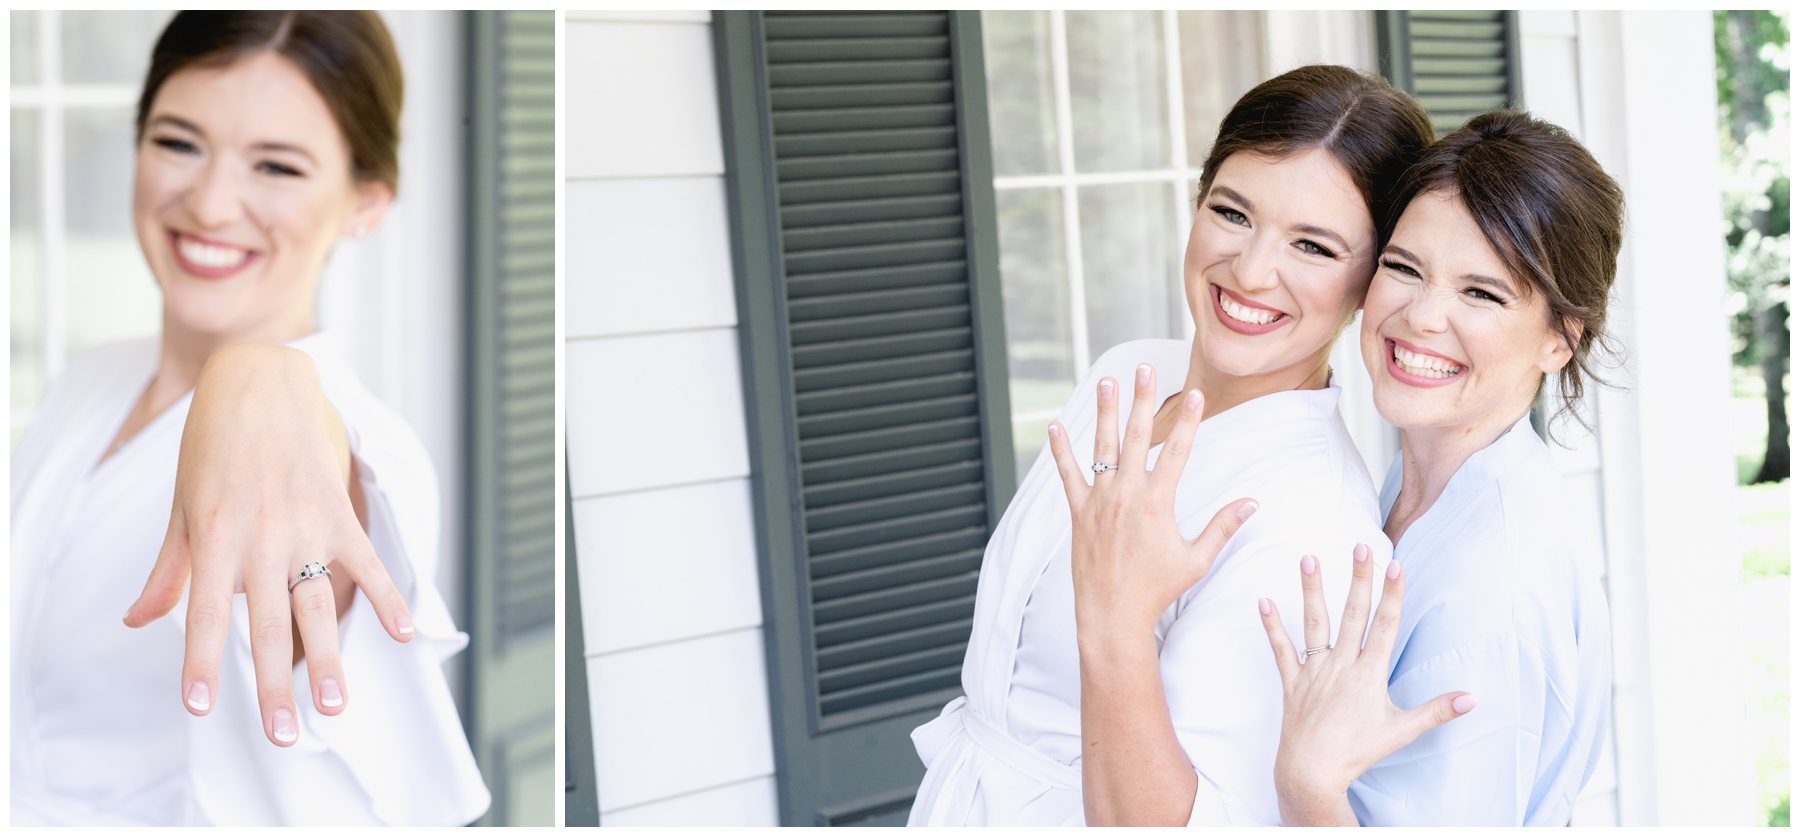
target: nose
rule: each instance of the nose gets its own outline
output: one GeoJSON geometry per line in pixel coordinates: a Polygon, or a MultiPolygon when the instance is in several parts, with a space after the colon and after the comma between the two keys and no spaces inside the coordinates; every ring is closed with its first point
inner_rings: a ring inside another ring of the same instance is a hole
{"type": "Polygon", "coordinates": [[[242,212],[242,203],[237,176],[218,160],[208,162],[186,195],[185,205],[196,224],[202,228],[215,229],[225,227],[238,220],[242,212]]]}
{"type": "Polygon", "coordinates": [[[1416,333],[1425,334],[1441,333],[1446,330],[1448,307],[1452,302],[1444,294],[1435,292],[1430,283],[1422,282],[1417,285],[1415,292],[1403,311],[1403,316],[1406,322],[1416,333]]]}
{"type": "Polygon", "coordinates": [[[1256,234],[1232,262],[1232,274],[1239,287],[1247,291],[1269,290],[1278,286],[1279,281],[1276,270],[1278,241],[1256,234]]]}

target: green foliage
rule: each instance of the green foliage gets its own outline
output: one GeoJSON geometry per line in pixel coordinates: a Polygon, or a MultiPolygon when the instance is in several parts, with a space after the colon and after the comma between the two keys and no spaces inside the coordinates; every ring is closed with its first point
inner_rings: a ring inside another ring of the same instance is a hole
{"type": "Polygon", "coordinates": [[[1783,795],[1777,804],[1767,812],[1767,826],[1772,827],[1789,827],[1789,811],[1790,799],[1789,795],[1783,795]]]}
{"type": "Polygon", "coordinates": [[[1785,346],[1763,345],[1769,341],[1758,333],[1756,318],[1763,312],[1788,300],[1790,254],[1789,105],[1788,13],[1784,11],[1714,11],[1716,64],[1719,101],[1728,285],[1732,293],[1734,362],[1747,366],[1757,363],[1765,352],[1784,352],[1785,346]]]}

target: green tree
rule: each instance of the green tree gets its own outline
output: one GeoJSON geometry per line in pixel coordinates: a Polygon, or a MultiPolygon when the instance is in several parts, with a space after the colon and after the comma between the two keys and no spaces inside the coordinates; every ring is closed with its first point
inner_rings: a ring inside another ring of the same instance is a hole
{"type": "Polygon", "coordinates": [[[1788,13],[1782,10],[1715,11],[1716,70],[1720,107],[1728,281],[1737,305],[1732,325],[1738,344],[1734,359],[1739,365],[1759,367],[1767,399],[1768,433],[1764,462],[1752,482],[1780,481],[1790,473],[1789,429],[1784,378],[1789,365],[1788,301],[1790,237],[1789,200],[1788,13]]]}

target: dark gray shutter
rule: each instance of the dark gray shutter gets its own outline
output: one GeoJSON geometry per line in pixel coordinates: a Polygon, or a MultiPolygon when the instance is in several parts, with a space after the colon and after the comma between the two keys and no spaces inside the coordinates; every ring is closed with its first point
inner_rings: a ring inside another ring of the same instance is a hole
{"type": "Polygon", "coordinates": [[[469,14],[469,284],[468,497],[467,533],[471,566],[467,578],[471,646],[467,664],[471,708],[466,717],[472,743],[494,800],[483,824],[554,824],[554,533],[554,220],[555,80],[554,15],[548,12],[477,12],[469,14]]]}
{"type": "Polygon", "coordinates": [[[1414,95],[1430,115],[1439,136],[1452,132],[1475,115],[1518,105],[1520,96],[1517,12],[1501,11],[1378,11],[1378,43],[1384,75],[1397,87],[1414,95]]]}
{"type": "Polygon", "coordinates": [[[791,825],[902,823],[923,771],[907,734],[958,694],[982,549],[1014,487],[996,239],[978,12],[778,13],[719,13],[714,17],[738,289],[782,822],[791,825]]]}

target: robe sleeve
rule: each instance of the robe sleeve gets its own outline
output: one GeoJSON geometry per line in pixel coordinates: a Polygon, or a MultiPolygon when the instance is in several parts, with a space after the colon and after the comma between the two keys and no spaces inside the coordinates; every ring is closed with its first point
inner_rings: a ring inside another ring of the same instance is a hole
{"type": "MultiPolygon", "coordinates": [[[[1304,553],[1319,558],[1334,633],[1348,589],[1354,544],[1367,543],[1374,553],[1372,569],[1378,579],[1391,556],[1391,548],[1373,524],[1361,529],[1332,514],[1318,515],[1319,504],[1302,500],[1278,505],[1261,497],[1264,506],[1238,533],[1207,578],[1175,606],[1177,611],[1164,633],[1161,660],[1162,675],[1176,733],[1199,778],[1189,825],[1276,825],[1280,819],[1273,783],[1274,758],[1280,735],[1283,706],[1282,685],[1256,605],[1261,597],[1273,599],[1297,649],[1301,647],[1303,611],[1297,564],[1304,553]]],[[[1192,536],[1210,516],[1211,510],[1183,524],[1182,533],[1192,536]]]]}
{"type": "Polygon", "coordinates": [[[360,589],[338,625],[348,707],[336,717],[320,715],[313,707],[306,664],[295,667],[294,685],[301,739],[289,749],[273,746],[257,731],[261,726],[243,596],[235,597],[231,632],[221,667],[221,693],[211,717],[190,719],[193,777],[204,819],[215,824],[331,824],[464,825],[479,817],[491,803],[452,699],[442,662],[466,646],[436,585],[439,493],[431,462],[408,426],[362,391],[334,385],[327,376],[326,391],[348,430],[354,475],[364,494],[370,542],[408,605],[415,628],[414,639],[404,644],[393,641],[360,589]]]}

